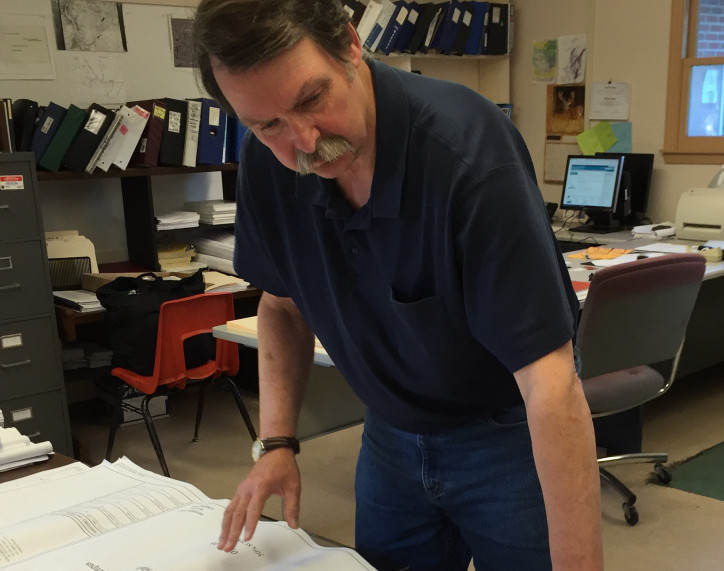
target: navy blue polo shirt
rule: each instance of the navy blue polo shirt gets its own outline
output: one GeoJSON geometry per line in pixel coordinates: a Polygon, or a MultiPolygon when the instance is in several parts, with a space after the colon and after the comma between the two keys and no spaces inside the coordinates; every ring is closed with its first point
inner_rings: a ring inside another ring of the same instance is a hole
{"type": "Polygon", "coordinates": [[[574,336],[578,302],[554,240],[527,148],[509,119],[491,102],[461,85],[428,78],[369,61],[373,76],[377,111],[377,157],[369,202],[356,212],[346,201],[334,182],[313,175],[301,176],[281,165],[264,145],[249,132],[243,144],[238,178],[235,265],[236,273],[272,295],[291,297],[353,389],[375,415],[403,430],[425,432],[456,425],[522,401],[512,373],[564,344],[574,336]]]}

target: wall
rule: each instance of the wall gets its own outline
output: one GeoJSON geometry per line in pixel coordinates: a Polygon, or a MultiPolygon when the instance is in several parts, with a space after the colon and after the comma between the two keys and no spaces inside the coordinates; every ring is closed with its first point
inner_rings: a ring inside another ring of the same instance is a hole
{"type": "MultiPolygon", "coordinates": [[[[653,188],[649,204],[649,214],[654,221],[674,220],[678,198],[688,187],[706,186],[718,168],[712,165],[665,165],[660,152],[663,143],[671,0],[515,0],[515,50],[511,57],[511,99],[514,104],[514,120],[529,146],[545,200],[559,202],[561,185],[543,183],[545,123],[545,85],[532,83],[530,52],[532,41],[585,32],[588,37],[587,83],[609,80],[627,82],[631,85],[631,120],[633,124],[633,151],[655,153],[653,188]]],[[[123,4],[129,51],[119,56],[129,99],[170,96],[179,98],[198,96],[199,90],[191,70],[172,68],[167,17],[191,17],[192,9],[180,7],[123,4]]],[[[77,228],[95,243],[100,261],[125,260],[125,234],[119,184],[112,179],[91,182],[42,183],[40,189],[47,230],[77,228]]],[[[154,177],[154,200],[158,212],[172,207],[184,199],[218,198],[222,194],[218,175],[154,177]]],[[[0,88],[3,97],[29,97],[44,103],[52,99],[66,106],[70,101],[70,87],[67,80],[66,52],[54,51],[58,77],[57,81],[1,81],[0,88]]],[[[50,0],[2,0],[1,12],[51,15],[50,0]]]]}
{"type": "MultiPolygon", "coordinates": [[[[173,67],[169,28],[169,17],[188,18],[193,16],[193,9],[181,7],[132,4],[124,4],[123,9],[128,52],[116,54],[120,64],[120,77],[113,78],[125,83],[125,101],[162,97],[184,98],[200,96],[202,92],[191,69],[173,67]]],[[[125,232],[120,186],[118,179],[101,179],[92,181],[44,182],[40,184],[41,202],[46,230],[77,229],[95,244],[98,261],[102,263],[127,259],[125,232]]],[[[57,74],[56,80],[0,80],[0,93],[2,97],[34,99],[43,105],[52,100],[66,107],[71,103],[85,107],[90,101],[80,101],[72,95],[73,88],[69,78],[69,58],[81,52],[56,51],[54,35],[50,35],[52,54],[57,74]]],[[[221,197],[220,174],[214,173],[153,177],[155,211],[174,210],[186,200],[199,200],[221,197]]],[[[52,21],[51,0],[1,0],[0,14],[24,14],[41,15],[52,21]]]]}
{"type": "Polygon", "coordinates": [[[630,119],[633,124],[633,152],[655,153],[654,173],[648,211],[653,221],[674,221],[679,196],[688,188],[706,186],[719,168],[713,165],[665,165],[660,151],[663,147],[671,6],[669,0],[552,0],[545,2],[534,0],[516,0],[516,49],[511,64],[511,86],[515,122],[529,145],[545,200],[560,202],[561,186],[542,183],[545,128],[545,87],[531,83],[530,47],[533,41],[574,33],[588,33],[588,50],[587,83],[611,81],[628,82],[631,88],[631,104],[630,119]]]}

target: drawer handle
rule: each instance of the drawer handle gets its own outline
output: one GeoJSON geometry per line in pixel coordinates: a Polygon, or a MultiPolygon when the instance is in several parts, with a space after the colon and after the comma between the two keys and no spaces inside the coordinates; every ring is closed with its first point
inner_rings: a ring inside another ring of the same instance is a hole
{"type": "Polygon", "coordinates": [[[3,369],[13,368],[15,367],[27,365],[31,364],[31,360],[29,359],[25,359],[27,360],[20,361],[13,363],[8,363],[6,364],[4,363],[0,365],[3,369]]]}
{"type": "Polygon", "coordinates": [[[35,432],[35,433],[24,435],[26,436],[30,439],[35,438],[41,435],[42,434],[38,431],[35,432]]]}
{"type": "Polygon", "coordinates": [[[4,204],[5,205],[0,205],[0,209],[4,210],[8,210],[10,209],[10,205],[4,204]]]}
{"type": "Polygon", "coordinates": [[[0,291],[2,291],[20,288],[22,284],[16,283],[15,284],[11,284],[3,286],[0,286],[0,291]]]}

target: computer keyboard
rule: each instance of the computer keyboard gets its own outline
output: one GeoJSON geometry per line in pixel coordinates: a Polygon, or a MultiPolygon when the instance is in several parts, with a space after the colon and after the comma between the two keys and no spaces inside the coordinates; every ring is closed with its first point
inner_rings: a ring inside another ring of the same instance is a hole
{"type": "Polygon", "coordinates": [[[563,253],[572,251],[584,249],[591,245],[590,243],[578,242],[573,242],[567,241],[557,240],[558,245],[563,253]]]}

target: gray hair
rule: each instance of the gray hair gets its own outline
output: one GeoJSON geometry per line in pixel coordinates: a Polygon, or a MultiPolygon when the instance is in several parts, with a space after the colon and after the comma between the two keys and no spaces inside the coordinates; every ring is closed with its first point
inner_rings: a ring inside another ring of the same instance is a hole
{"type": "Polygon", "coordinates": [[[349,18],[339,0],[202,0],[198,7],[194,23],[194,46],[201,82],[204,88],[227,112],[234,113],[219,87],[213,74],[212,59],[229,70],[243,72],[272,59],[293,46],[304,37],[308,37],[333,57],[343,62],[349,61],[350,38],[347,26],[349,18]]]}

